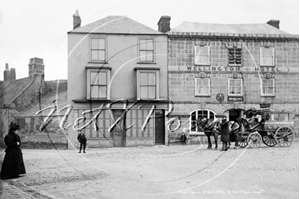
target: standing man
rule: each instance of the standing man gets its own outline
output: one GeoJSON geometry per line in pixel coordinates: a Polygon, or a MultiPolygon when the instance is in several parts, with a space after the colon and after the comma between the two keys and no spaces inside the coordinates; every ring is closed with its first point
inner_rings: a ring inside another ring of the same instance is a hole
{"type": "Polygon", "coordinates": [[[220,127],[221,125],[221,129],[220,131],[221,135],[222,147],[221,151],[227,151],[228,149],[228,145],[226,145],[230,143],[230,122],[228,122],[226,117],[224,117],[221,122],[220,127]]]}
{"type": "Polygon", "coordinates": [[[79,152],[80,154],[83,147],[83,153],[87,153],[85,152],[86,146],[86,144],[87,140],[85,134],[80,131],[80,132],[77,137],[78,142],[79,140],[80,146],[79,152]]]}

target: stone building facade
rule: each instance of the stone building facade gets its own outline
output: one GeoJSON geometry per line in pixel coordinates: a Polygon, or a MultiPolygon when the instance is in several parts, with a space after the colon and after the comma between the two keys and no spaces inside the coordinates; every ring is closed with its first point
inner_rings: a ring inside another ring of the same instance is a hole
{"type": "Polygon", "coordinates": [[[232,25],[185,22],[168,32],[168,71],[169,99],[175,104],[170,118],[177,118],[182,122],[180,128],[173,127],[175,135],[181,133],[184,127],[193,132],[199,131],[195,123],[198,118],[203,116],[212,117],[219,115],[226,115],[229,120],[234,120],[243,115],[244,111],[250,108],[260,109],[260,104],[269,104],[271,111],[286,113],[285,120],[294,122],[294,129],[298,133],[299,116],[299,36],[289,34],[279,30],[279,21],[273,20],[265,24],[240,24],[232,25]]]}

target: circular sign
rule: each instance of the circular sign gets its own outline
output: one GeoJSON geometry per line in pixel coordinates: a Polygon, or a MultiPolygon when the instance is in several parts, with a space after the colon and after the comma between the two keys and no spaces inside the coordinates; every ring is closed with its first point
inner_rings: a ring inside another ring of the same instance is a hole
{"type": "Polygon", "coordinates": [[[222,102],[224,99],[224,94],[220,93],[219,92],[216,96],[216,100],[220,102],[222,102]]]}

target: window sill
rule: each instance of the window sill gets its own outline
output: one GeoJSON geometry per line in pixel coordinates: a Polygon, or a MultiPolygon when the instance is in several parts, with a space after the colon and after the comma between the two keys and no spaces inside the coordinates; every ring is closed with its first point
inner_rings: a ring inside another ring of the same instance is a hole
{"type": "Polygon", "coordinates": [[[195,94],[195,97],[211,97],[211,95],[209,94],[195,94]]]}
{"type": "Polygon", "coordinates": [[[275,97],[275,94],[262,94],[261,97],[275,97]]]}
{"type": "Polygon", "coordinates": [[[229,97],[242,97],[244,95],[240,94],[228,94],[229,97]]]}
{"type": "Polygon", "coordinates": [[[240,64],[228,64],[228,67],[242,67],[244,65],[240,64]]]}
{"type": "Polygon", "coordinates": [[[260,64],[260,67],[275,67],[275,65],[264,65],[260,64]]]}
{"type": "Polygon", "coordinates": [[[202,64],[198,63],[194,63],[195,66],[203,66],[210,67],[212,65],[205,63],[200,63],[202,64]]]}
{"type": "Polygon", "coordinates": [[[88,64],[108,64],[108,62],[106,61],[89,61],[88,64]]]}
{"type": "Polygon", "coordinates": [[[137,64],[156,64],[156,62],[137,62],[137,64]]]}
{"type": "Polygon", "coordinates": [[[134,67],[134,69],[135,71],[140,70],[160,70],[160,67],[134,67]]]}

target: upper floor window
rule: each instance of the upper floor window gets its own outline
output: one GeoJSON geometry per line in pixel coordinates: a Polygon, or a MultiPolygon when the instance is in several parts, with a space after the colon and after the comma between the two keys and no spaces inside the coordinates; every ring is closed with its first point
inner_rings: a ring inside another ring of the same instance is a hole
{"type": "Polygon", "coordinates": [[[242,83],[242,79],[229,79],[228,82],[228,91],[229,91],[228,95],[242,95],[243,90],[242,83]]]}
{"type": "Polygon", "coordinates": [[[158,68],[149,69],[141,68],[135,68],[135,69],[137,72],[137,98],[140,99],[159,99],[159,72],[158,68]]]}
{"type": "Polygon", "coordinates": [[[263,66],[274,66],[274,47],[260,47],[260,65],[263,66]]]}
{"type": "Polygon", "coordinates": [[[210,94],[210,78],[195,78],[195,95],[198,96],[209,96],[210,94]]]}
{"type": "Polygon", "coordinates": [[[99,69],[93,68],[88,68],[87,66],[87,99],[109,99],[108,92],[108,85],[110,81],[110,70],[107,68],[97,68],[99,69]]]}
{"type": "Polygon", "coordinates": [[[154,39],[139,39],[139,62],[152,63],[155,61],[155,56],[154,58],[155,52],[155,50],[154,39]]]}
{"type": "Polygon", "coordinates": [[[243,65],[242,64],[242,47],[238,46],[229,46],[228,49],[228,65],[239,66],[243,65]]]}
{"type": "Polygon", "coordinates": [[[208,46],[195,46],[195,65],[210,65],[210,47],[208,46]]]}
{"type": "Polygon", "coordinates": [[[261,92],[262,96],[274,96],[275,94],[275,79],[271,78],[269,79],[262,79],[262,90],[261,88],[262,94],[261,92]]]}
{"type": "Polygon", "coordinates": [[[105,62],[106,60],[106,40],[105,38],[91,37],[90,40],[90,58],[91,62],[105,62]]]}

